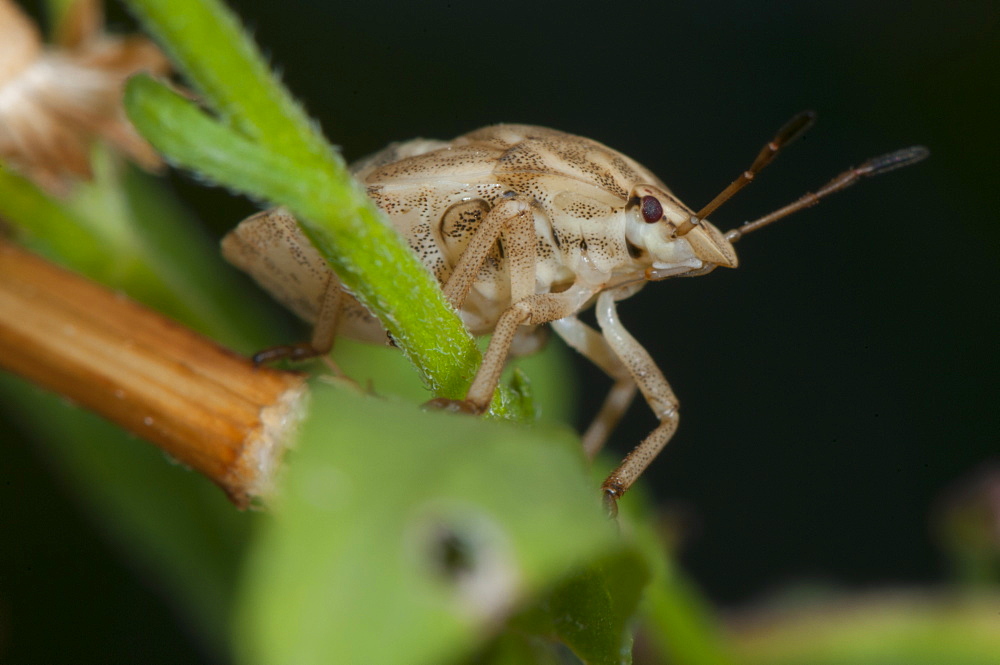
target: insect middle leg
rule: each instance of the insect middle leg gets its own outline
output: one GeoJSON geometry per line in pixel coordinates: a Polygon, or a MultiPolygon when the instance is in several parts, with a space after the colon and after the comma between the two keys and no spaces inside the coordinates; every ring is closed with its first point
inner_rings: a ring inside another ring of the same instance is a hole
{"type": "Polygon", "coordinates": [[[665,378],[649,354],[620,323],[615,306],[616,292],[612,290],[601,292],[596,304],[597,318],[607,344],[628,371],[659,421],[659,425],[639,444],[632,450],[602,484],[608,510],[614,515],[617,511],[617,501],[632,485],[672,437],[677,428],[679,420],[678,401],[665,378]]]}
{"type": "Polygon", "coordinates": [[[574,316],[571,316],[551,322],[552,329],[570,346],[603,370],[614,382],[600,410],[583,435],[582,440],[584,451],[589,459],[593,459],[605,444],[610,434],[634,399],[637,387],[632,376],[601,334],[574,316]]]}

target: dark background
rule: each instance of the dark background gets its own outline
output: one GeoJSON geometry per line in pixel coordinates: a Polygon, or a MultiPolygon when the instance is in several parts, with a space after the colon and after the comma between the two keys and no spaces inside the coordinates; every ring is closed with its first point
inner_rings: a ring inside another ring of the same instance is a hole
{"type": "MultiPolygon", "coordinates": [[[[785,204],[853,164],[900,147],[924,143],[933,153],[927,162],[860,185],[740,243],[740,269],[653,285],[619,307],[623,321],[662,366],[683,404],[681,430],[645,479],[666,506],[679,506],[691,524],[682,555],[684,565],[711,598],[726,607],[741,607],[790,582],[808,580],[857,588],[942,582],[949,572],[929,526],[931,508],[946,489],[990,461],[998,462],[997,302],[998,280],[997,112],[1000,9],[995,2],[804,2],[576,3],[344,3],[288,1],[234,3],[292,90],[351,160],[393,141],[421,136],[445,139],[496,121],[547,125],[600,140],[647,165],[694,209],[710,199],[748,164],[759,148],[795,111],[815,109],[820,123],[748,188],[712,216],[723,230],[785,204]]],[[[96,607],[70,615],[84,639],[78,662],[97,657],[114,635],[99,636],[108,621],[136,641],[134,662],[190,662],[164,603],[114,557],[25,445],[3,446],[2,504],[44,505],[34,513],[1,512],[4,538],[19,538],[37,578],[70,595],[130,608],[130,618],[96,607]],[[72,554],[55,554],[62,539],[78,544],[72,554]]],[[[253,208],[220,190],[204,190],[184,176],[173,178],[181,194],[221,233],[253,208]]],[[[613,443],[622,453],[654,426],[646,406],[637,404],[613,443]]],[[[609,384],[581,359],[583,409],[595,409],[609,384]]]]}

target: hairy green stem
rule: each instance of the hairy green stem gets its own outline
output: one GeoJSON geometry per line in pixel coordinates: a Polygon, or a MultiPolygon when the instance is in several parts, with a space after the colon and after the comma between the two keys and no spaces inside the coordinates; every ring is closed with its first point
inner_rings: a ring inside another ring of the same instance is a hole
{"type": "Polygon", "coordinates": [[[377,314],[397,344],[416,367],[425,385],[438,395],[454,398],[463,397],[481,357],[474,341],[442,295],[438,285],[350,175],[342,158],[325,140],[273,74],[232,13],[216,0],[128,0],[128,4],[170,53],[180,69],[226,124],[214,121],[185,100],[146,77],[132,81],[125,101],[131,118],[149,141],[175,162],[243,192],[289,208],[297,217],[306,233],[358,299],[377,314]]]}

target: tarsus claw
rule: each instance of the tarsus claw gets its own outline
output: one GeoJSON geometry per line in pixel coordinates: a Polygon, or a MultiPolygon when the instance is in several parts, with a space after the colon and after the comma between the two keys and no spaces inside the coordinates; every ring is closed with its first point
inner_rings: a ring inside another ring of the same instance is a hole
{"type": "Polygon", "coordinates": [[[309,342],[303,342],[290,345],[284,345],[267,348],[257,353],[252,357],[252,361],[255,366],[259,366],[285,359],[293,361],[305,360],[311,358],[321,355],[309,342]]]}
{"type": "Polygon", "coordinates": [[[474,415],[480,415],[484,410],[468,400],[456,400],[438,397],[430,400],[423,405],[426,410],[437,410],[474,415]]]}

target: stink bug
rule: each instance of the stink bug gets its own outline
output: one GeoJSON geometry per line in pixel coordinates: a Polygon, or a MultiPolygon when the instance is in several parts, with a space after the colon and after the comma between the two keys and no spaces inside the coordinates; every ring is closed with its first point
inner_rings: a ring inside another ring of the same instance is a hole
{"type": "MultiPolygon", "coordinates": [[[[811,112],[795,115],[761,151],[747,170],[697,213],[679,201],[655,175],[630,158],[595,141],[546,128],[497,124],[448,141],[416,140],[393,145],[352,167],[353,174],[439,282],[473,334],[493,334],[484,360],[464,400],[431,400],[434,406],[472,413],[486,411],[508,356],[529,353],[541,345],[540,326],[548,322],[560,337],[606,372],[615,382],[599,413],[583,436],[584,449],[591,458],[599,451],[638,389],[660,422],[606,479],[601,487],[610,511],[669,440],[678,426],[678,401],[654,360],[620,323],[614,303],[635,294],[649,281],[706,274],[719,266],[733,268],[738,264],[733,242],[866,177],[915,163],[929,154],[924,147],[912,147],[878,157],[839,175],[823,187],[770,214],[724,233],[706,218],[766,166],[782,148],[802,134],[815,120],[811,112]],[[578,313],[594,304],[600,332],[579,320],[578,313]]],[[[307,357],[328,352],[335,334],[383,344],[388,339],[379,321],[347,293],[289,213],[279,208],[252,215],[222,240],[223,255],[314,327],[312,342],[258,353],[258,362],[280,357],[307,357]]]]}

